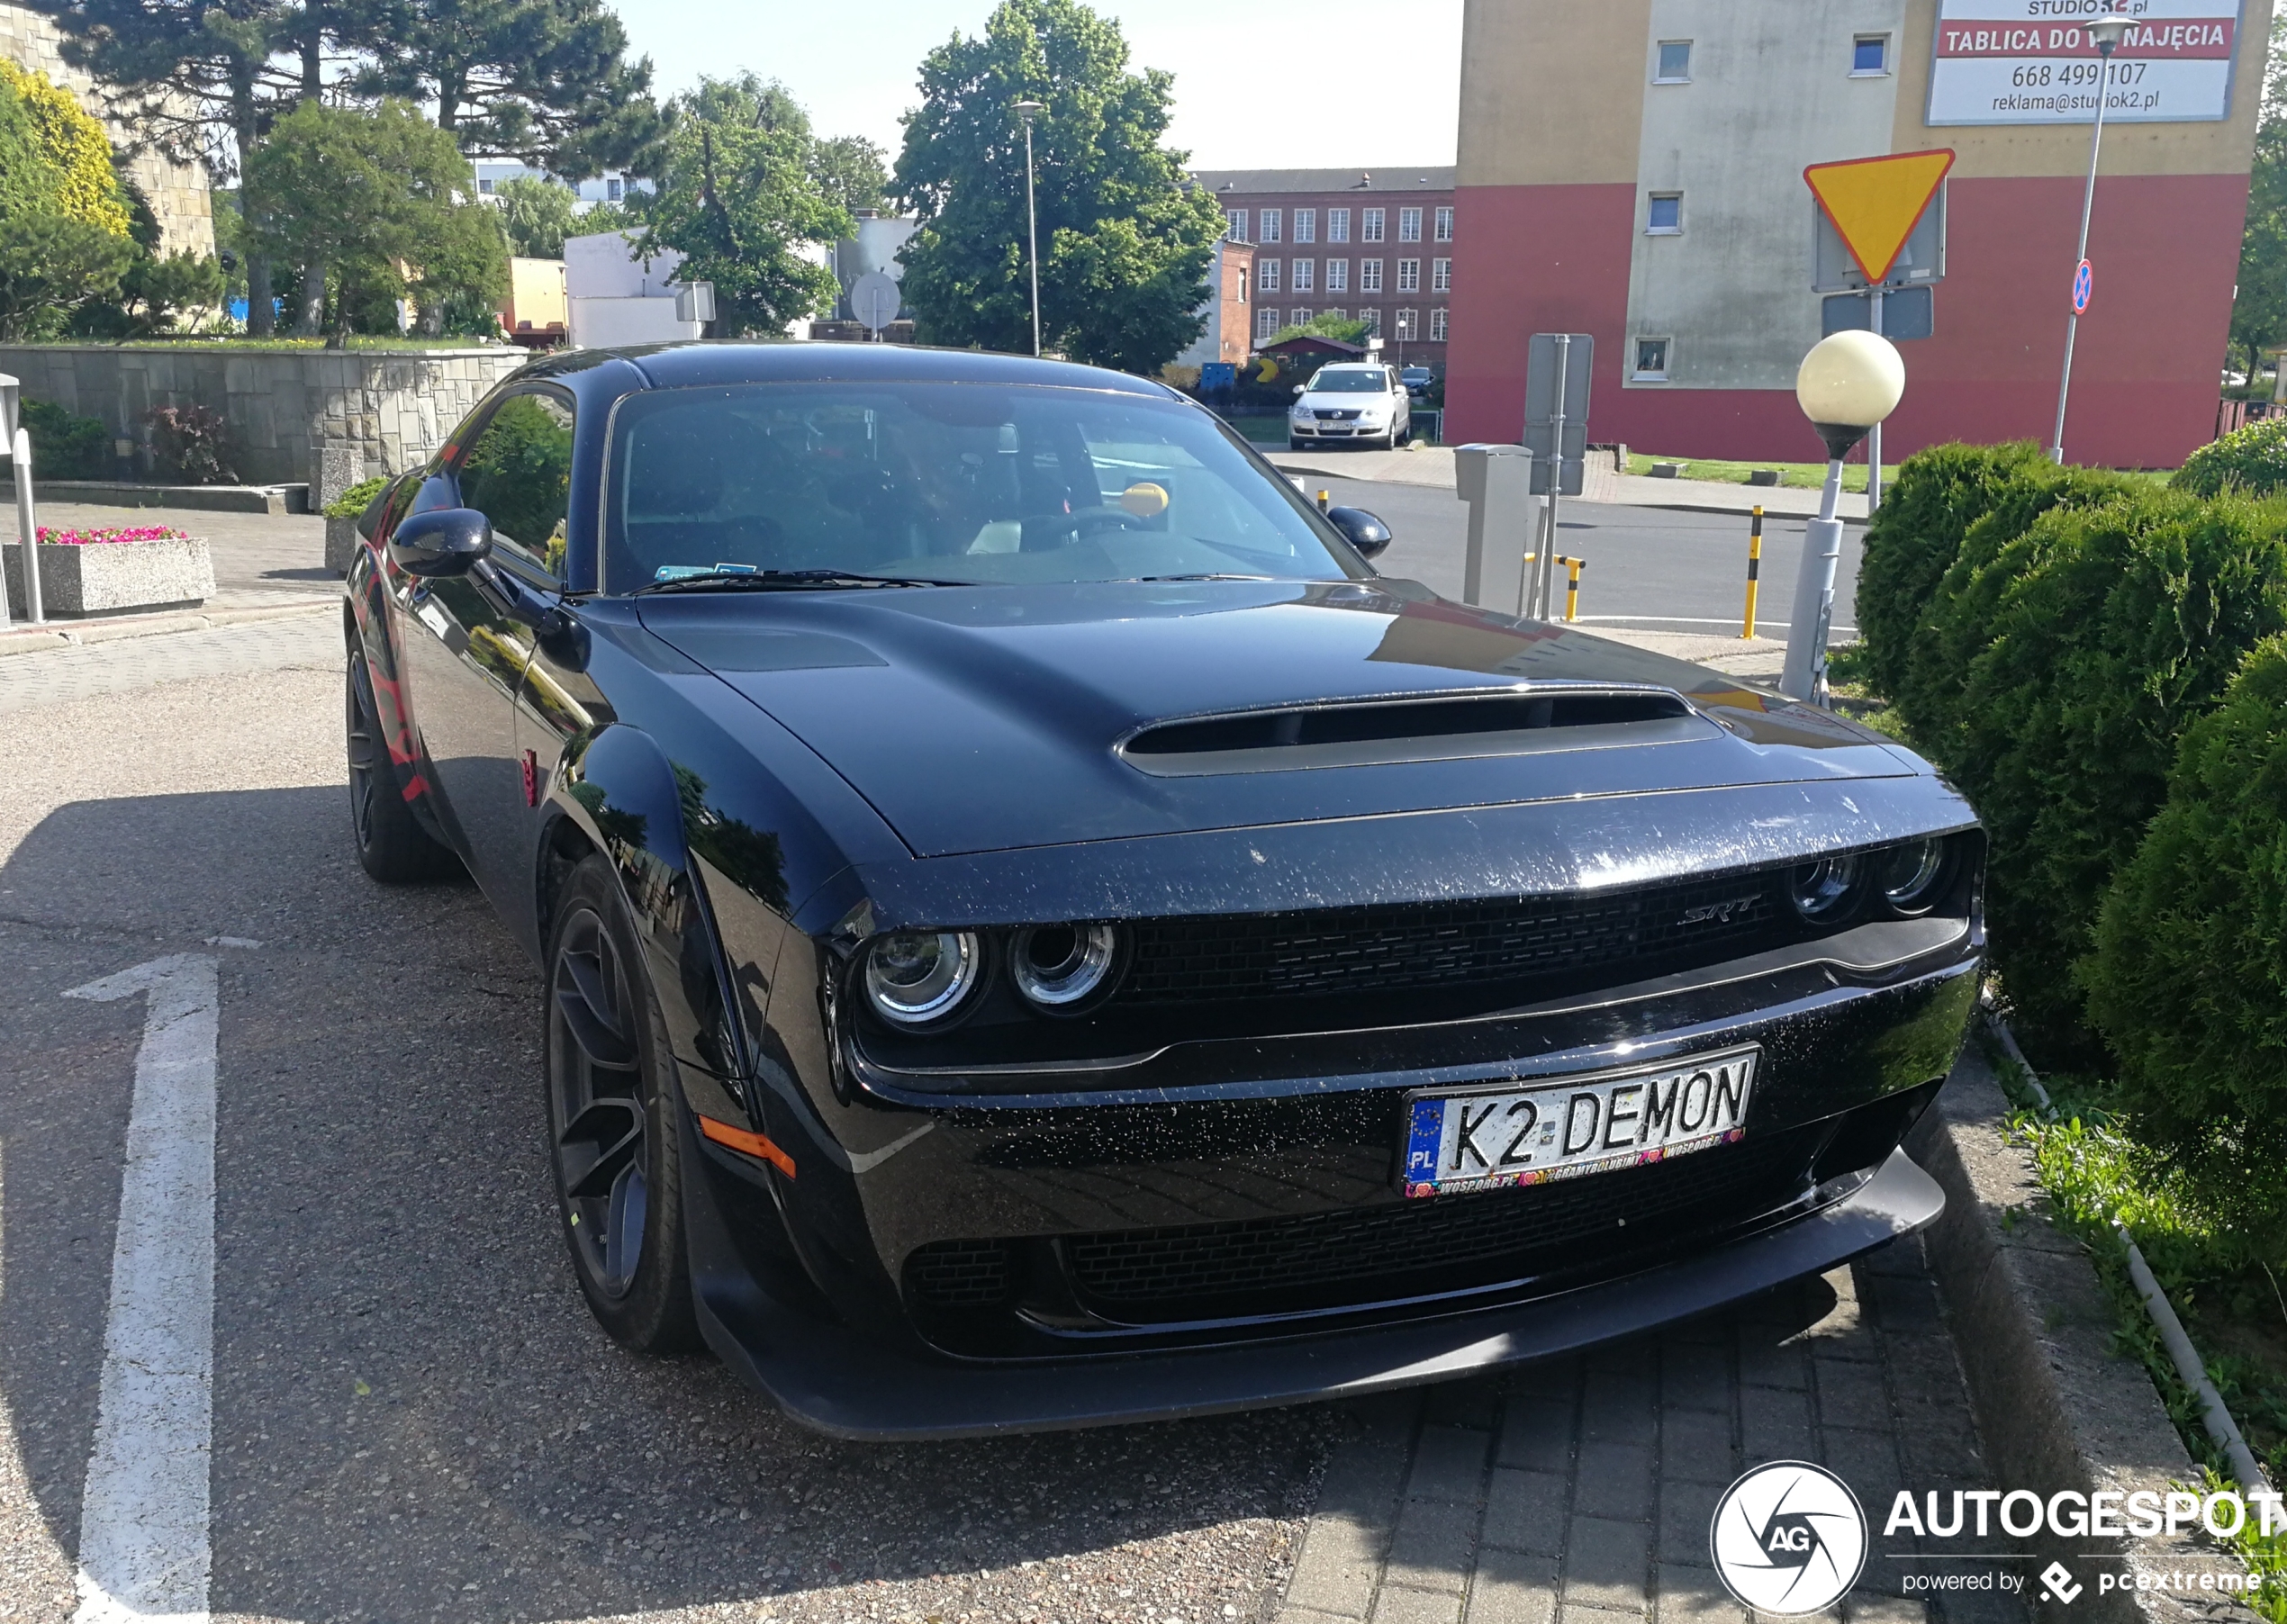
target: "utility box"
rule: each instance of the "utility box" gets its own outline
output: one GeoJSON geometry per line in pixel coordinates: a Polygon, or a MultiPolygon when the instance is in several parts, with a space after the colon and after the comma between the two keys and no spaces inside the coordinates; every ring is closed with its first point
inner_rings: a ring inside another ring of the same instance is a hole
{"type": "Polygon", "coordinates": [[[681,253],[668,248],[643,260],[635,251],[638,232],[610,232],[565,239],[565,288],[569,343],[578,348],[694,339],[701,336],[703,321],[685,313],[687,290],[672,279],[685,259],[681,253]]]}
{"type": "Polygon", "coordinates": [[[1469,444],[1455,448],[1456,494],[1469,506],[1463,593],[1465,602],[1510,614],[1521,614],[1525,591],[1525,559],[1534,509],[1531,492],[1533,455],[1519,445],[1469,444]]]}

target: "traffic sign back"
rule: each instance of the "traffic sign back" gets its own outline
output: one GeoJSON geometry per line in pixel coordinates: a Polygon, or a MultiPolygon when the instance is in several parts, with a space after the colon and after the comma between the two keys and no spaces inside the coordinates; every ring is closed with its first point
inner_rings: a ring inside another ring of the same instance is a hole
{"type": "Polygon", "coordinates": [[[1860,269],[1870,282],[1882,282],[1952,167],[1956,155],[1950,149],[1812,165],[1803,170],[1804,179],[1860,269]]]}

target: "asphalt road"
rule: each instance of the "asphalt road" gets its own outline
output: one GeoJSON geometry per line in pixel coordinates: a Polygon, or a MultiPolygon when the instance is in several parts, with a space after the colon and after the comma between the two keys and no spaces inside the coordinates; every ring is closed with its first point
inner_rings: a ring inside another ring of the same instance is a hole
{"type": "MultiPolygon", "coordinates": [[[[338,623],[319,613],[291,649],[267,626],[138,639],[84,652],[141,669],[142,687],[75,672],[83,697],[11,708],[0,726],[0,1615],[52,1624],[71,1619],[144,998],[87,1003],[66,992],[170,953],[212,957],[219,971],[210,1517],[212,1614],[267,1619],[1261,1619],[1274,1612],[1325,1450],[1350,1422],[1324,1406],[1204,1422],[909,1448],[836,1445],[789,1423],[708,1358],[651,1362],[622,1353],[591,1322],[563,1259],[539,1125],[538,977],[468,884],[384,889],[362,876],[347,847],[338,623]],[[186,661],[187,639],[200,639],[199,675],[152,688],[186,661]]],[[[0,659],[0,688],[37,681],[42,653],[0,659]]]]}
{"type": "MultiPolygon", "coordinates": [[[[1560,552],[1588,560],[1582,580],[1580,620],[1659,631],[1723,633],[1740,629],[1749,522],[1741,517],[1579,501],[1559,503],[1560,552]]],[[[1397,537],[1377,564],[1386,573],[1417,579],[1443,594],[1460,597],[1467,533],[1467,507],[1450,492],[1433,487],[1303,477],[1308,491],[1327,490],[1334,504],[1363,507],[1388,521],[1397,537]]],[[[1760,575],[1758,635],[1785,636],[1804,533],[1803,521],[1766,518],[1760,575]]],[[[1838,570],[1837,605],[1848,606],[1854,593],[1864,530],[1847,526],[1838,570]]],[[[1838,609],[1836,634],[1855,632],[1850,615],[1838,609]]]]}

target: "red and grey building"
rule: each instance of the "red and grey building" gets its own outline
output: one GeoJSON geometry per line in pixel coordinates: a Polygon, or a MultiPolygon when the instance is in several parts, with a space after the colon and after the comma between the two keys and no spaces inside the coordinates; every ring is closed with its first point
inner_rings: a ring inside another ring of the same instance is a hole
{"type": "Polygon", "coordinates": [[[1365,320],[1392,361],[1442,366],[1445,361],[1454,277],[1454,167],[1419,166],[1375,169],[1195,170],[1192,180],[1215,195],[1225,217],[1227,239],[1253,245],[1252,293],[1253,342],[1329,311],[1365,320]]]}
{"type": "MultiPolygon", "coordinates": [[[[1948,184],[1946,279],[1935,288],[1935,334],[1903,344],[1908,392],[1885,433],[1891,457],[1936,441],[2050,438],[2062,359],[2099,62],[2078,22],[2105,0],[1469,0],[1465,18],[1451,311],[1448,438],[1515,440],[1522,424],[1527,343],[1533,331],[1586,331],[1596,339],[1590,435],[1668,455],[1809,461],[1821,454],[1792,396],[1796,365],[1823,329],[1812,286],[1813,205],[1801,172],[1810,163],[1945,148],[1957,154],[1948,184]]],[[[2273,0],[2134,0],[2138,23],[2115,59],[2090,245],[2095,298],[2079,325],[2065,447],[2070,461],[2171,466],[2214,433],[2273,0]]]]}

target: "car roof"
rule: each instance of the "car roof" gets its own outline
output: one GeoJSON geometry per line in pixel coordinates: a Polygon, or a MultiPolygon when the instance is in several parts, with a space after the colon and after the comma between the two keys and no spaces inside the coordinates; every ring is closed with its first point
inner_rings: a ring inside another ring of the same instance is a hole
{"type": "Polygon", "coordinates": [[[942,382],[1056,386],[1112,392],[1166,399],[1176,393],[1164,385],[1127,374],[1073,363],[972,350],[943,349],[905,345],[801,341],[692,340],[684,342],[564,352],[524,371],[527,377],[584,370],[609,357],[634,366],[648,387],[661,388],[779,381],[942,382]]]}

